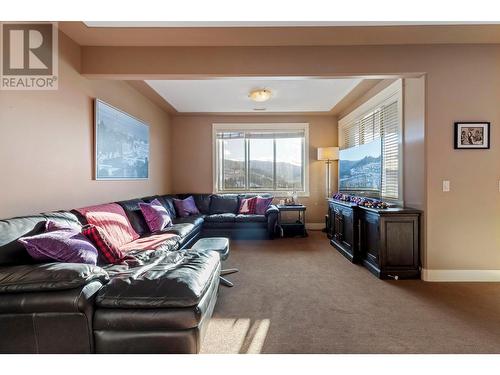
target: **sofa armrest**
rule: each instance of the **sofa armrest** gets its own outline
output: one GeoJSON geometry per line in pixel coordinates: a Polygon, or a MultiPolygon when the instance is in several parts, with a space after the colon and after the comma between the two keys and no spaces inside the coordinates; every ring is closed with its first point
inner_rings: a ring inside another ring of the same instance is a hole
{"type": "Polygon", "coordinates": [[[265,216],[268,217],[268,216],[273,214],[277,216],[277,215],[279,212],[279,210],[276,205],[272,205],[272,203],[267,209],[265,213],[265,216]]]}
{"type": "Polygon", "coordinates": [[[92,265],[75,263],[45,263],[41,264],[35,264],[14,266],[0,267],[0,293],[38,292],[45,291],[52,291],[78,288],[94,281],[108,282],[109,278],[108,273],[100,267],[92,265]]]}
{"type": "Polygon", "coordinates": [[[277,229],[277,225],[278,217],[279,210],[276,205],[270,205],[266,211],[265,215],[267,219],[267,229],[269,238],[272,239],[275,237],[277,229]]]}

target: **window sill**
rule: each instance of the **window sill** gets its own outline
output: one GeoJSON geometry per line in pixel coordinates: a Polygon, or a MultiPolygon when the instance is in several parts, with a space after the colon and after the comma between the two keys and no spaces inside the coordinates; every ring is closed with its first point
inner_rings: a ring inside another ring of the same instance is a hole
{"type": "MultiPolygon", "coordinates": [[[[291,196],[292,192],[282,191],[214,191],[213,194],[268,194],[273,195],[274,198],[286,198],[291,196]]],[[[308,192],[297,192],[297,196],[300,197],[306,198],[310,197],[310,193],[308,192]]]]}

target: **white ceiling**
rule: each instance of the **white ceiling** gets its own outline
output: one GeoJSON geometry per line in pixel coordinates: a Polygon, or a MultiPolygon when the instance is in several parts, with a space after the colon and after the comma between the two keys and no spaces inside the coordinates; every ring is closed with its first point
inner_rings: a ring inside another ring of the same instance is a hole
{"type": "Polygon", "coordinates": [[[325,112],[329,111],[342,99],[362,81],[362,79],[328,79],[294,78],[278,77],[280,78],[233,78],[198,80],[150,80],[146,81],[154,90],[179,112],[212,112],[216,113],[233,112],[325,112]],[[256,103],[249,99],[248,94],[252,89],[265,88],[272,91],[272,98],[266,102],[256,103]]]}

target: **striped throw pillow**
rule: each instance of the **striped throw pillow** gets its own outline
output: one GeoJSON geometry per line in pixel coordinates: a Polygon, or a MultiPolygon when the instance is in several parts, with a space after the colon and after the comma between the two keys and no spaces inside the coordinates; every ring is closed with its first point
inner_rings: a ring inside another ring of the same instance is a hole
{"type": "Polygon", "coordinates": [[[251,197],[253,198],[248,198],[242,199],[241,204],[240,202],[239,214],[249,215],[254,214],[256,213],[256,209],[257,197],[251,197]]]}
{"type": "Polygon", "coordinates": [[[108,263],[115,264],[120,263],[125,259],[125,254],[110,240],[105,231],[101,228],[91,224],[87,224],[82,229],[82,234],[91,241],[98,250],[100,257],[104,263],[108,263]]]}

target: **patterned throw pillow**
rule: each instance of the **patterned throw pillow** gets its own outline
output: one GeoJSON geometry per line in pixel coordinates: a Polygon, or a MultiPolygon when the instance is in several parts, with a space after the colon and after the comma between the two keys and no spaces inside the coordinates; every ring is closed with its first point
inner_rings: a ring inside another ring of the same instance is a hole
{"type": "Polygon", "coordinates": [[[256,213],[256,209],[257,197],[254,197],[250,198],[246,198],[241,201],[238,213],[241,214],[247,215],[251,215],[256,213]]]}
{"type": "Polygon", "coordinates": [[[166,227],[172,225],[172,221],[170,217],[166,208],[156,199],[148,203],[139,202],[139,207],[151,232],[155,232],[160,231],[166,227]]]}
{"type": "Polygon", "coordinates": [[[88,224],[82,228],[82,234],[92,242],[98,250],[100,257],[105,263],[109,263],[114,264],[121,263],[125,257],[125,254],[110,240],[105,231],[101,228],[92,224],[88,224]]]}
{"type": "Polygon", "coordinates": [[[258,215],[265,215],[266,212],[268,208],[271,204],[273,199],[273,197],[269,197],[263,198],[265,197],[258,196],[256,200],[256,206],[255,213],[258,215]]]}

